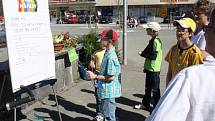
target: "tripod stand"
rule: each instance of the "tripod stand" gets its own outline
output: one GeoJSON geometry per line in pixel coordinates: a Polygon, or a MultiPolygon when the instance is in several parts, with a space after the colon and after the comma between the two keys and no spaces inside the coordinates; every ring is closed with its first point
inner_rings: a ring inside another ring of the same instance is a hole
{"type": "Polygon", "coordinates": [[[53,86],[54,86],[54,85],[57,80],[55,79],[49,79],[51,80],[46,80],[42,81],[38,84],[37,82],[37,84],[33,84],[28,86],[21,86],[19,91],[15,93],[15,95],[19,95],[23,93],[28,92],[26,93],[30,96],[17,100],[16,100],[12,102],[8,102],[5,104],[0,105],[0,113],[4,111],[9,111],[14,109],[15,110],[14,113],[14,121],[16,121],[16,108],[22,105],[23,104],[25,104],[32,101],[36,100],[32,92],[31,91],[31,90],[39,88],[45,85],[51,84],[50,85],[52,86],[52,90],[54,94],[55,98],[55,100],[57,107],[59,117],[59,121],[62,121],[62,119],[59,108],[57,97],[53,86]],[[38,86],[35,86],[36,85],[38,86]]]}

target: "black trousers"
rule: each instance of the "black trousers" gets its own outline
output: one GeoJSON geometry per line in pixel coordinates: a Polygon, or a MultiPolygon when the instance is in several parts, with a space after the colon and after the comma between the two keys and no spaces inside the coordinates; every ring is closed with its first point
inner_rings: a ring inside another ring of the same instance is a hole
{"type": "Polygon", "coordinates": [[[146,73],[145,86],[145,96],[143,98],[142,103],[146,108],[150,108],[151,96],[152,93],[153,103],[153,109],[156,106],[160,98],[160,72],[153,72],[146,70],[143,71],[146,73]]]}

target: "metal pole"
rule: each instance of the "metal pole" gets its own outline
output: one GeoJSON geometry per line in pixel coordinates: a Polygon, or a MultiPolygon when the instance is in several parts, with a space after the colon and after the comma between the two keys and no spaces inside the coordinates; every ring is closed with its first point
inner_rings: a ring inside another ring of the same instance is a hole
{"type": "Polygon", "coordinates": [[[58,101],[56,93],[52,84],[52,89],[54,94],[57,107],[59,117],[59,121],[62,121],[62,118],[60,113],[58,101]]]}
{"type": "Polygon", "coordinates": [[[124,12],[123,11],[124,15],[123,32],[123,64],[126,65],[127,65],[127,17],[128,13],[127,15],[128,10],[126,9],[128,9],[127,0],[123,0],[124,12]]]}

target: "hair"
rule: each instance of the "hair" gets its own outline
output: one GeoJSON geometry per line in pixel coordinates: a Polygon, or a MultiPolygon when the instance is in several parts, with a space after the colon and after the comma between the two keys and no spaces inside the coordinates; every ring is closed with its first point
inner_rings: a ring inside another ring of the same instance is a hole
{"type": "Polygon", "coordinates": [[[202,14],[209,15],[210,9],[210,8],[212,4],[209,0],[198,0],[196,4],[195,5],[194,10],[196,15],[202,14]]]}
{"type": "Polygon", "coordinates": [[[188,32],[191,34],[196,32],[192,32],[194,31],[190,28],[188,28],[188,32]]]}
{"type": "Polygon", "coordinates": [[[209,19],[210,23],[209,23],[212,27],[212,28],[215,33],[215,6],[213,6],[213,8],[212,6],[210,10],[209,19]]]}
{"type": "Polygon", "coordinates": [[[113,30],[111,28],[106,34],[107,39],[112,40],[113,38],[113,30]]]}
{"type": "Polygon", "coordinates": [[[215,6],[213,6],[212,8],[211,6],[209,17],[210,22],[215,29],[215,6]]]}

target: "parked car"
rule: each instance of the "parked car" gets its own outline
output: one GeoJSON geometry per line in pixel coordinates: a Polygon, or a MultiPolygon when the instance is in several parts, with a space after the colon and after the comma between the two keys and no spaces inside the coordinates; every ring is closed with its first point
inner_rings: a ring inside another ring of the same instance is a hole
{"type": "Polygon", "coordinates": [[[86,18],[83,16],[79,16],[78,19],[79,17],[78,23],[82,24],[86,23],[86,18]]]}
{"type": "Polygon", "coordinates": [[[139,22],[140,24],[145,23],[149,22],[148,21],[148,17],[146,16],[142,16],[140,17],[139,18],[139,22]]]}
{"type": "Polygon", "coordinates": [[[112,23],[112,18],[108,16],[100,16],[98,20],[98,23],[103,24],[107,24],[112,23]]]}
{"type": "Polygon", "coordinates": [[[78,17],[76,16],[72,16],[68,19],[68,23],[73,24],[79,23],[78,22],[78,17]]]}
{"type": "Polygon", "coordinates": [[[57,18],[56,23],[59,24],[67,24],[68,22],[68,18],[64,17],[59,17],[61,18],[57,18]]]}

